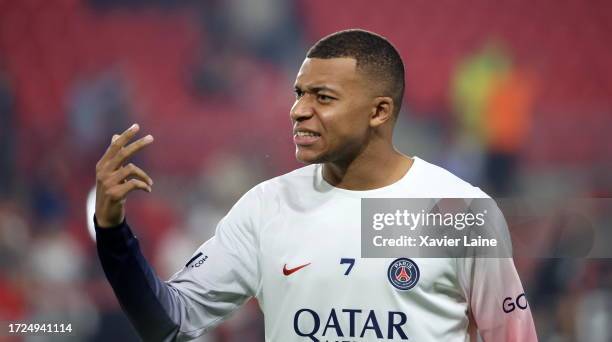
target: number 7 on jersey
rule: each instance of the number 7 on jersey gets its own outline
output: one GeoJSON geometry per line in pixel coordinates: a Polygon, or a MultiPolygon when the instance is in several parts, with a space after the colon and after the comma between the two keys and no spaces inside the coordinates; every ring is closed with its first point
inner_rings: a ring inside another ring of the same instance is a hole
{"type": "Polygon", "coordinates": [[[353,258],[341,258],[340,263],[341,264],[349,264],[349,265],[344,275],[348,275],[351,271],[354,266],[355,262],[355,259],[353,258]]]}

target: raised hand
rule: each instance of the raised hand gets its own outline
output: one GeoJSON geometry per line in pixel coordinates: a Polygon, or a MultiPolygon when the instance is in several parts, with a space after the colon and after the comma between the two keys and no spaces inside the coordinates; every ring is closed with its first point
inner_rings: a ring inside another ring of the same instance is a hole
{"type": "Polygon", "coordinates": [[[95,214],[99,227],[111,227],[120,224],[125,216],[125,203],[127,195],[134,190],[140,189],[151,193],[153,181],[143,170],[131,163],[124,165],[129,158],[144,147],[152,143],[154,139],[150,134],[126,146],[128,142],[132,140],[140,128],[136,123],[119,135],[114,135],[108,148],[96,165],[96,203],[95,214]]]}

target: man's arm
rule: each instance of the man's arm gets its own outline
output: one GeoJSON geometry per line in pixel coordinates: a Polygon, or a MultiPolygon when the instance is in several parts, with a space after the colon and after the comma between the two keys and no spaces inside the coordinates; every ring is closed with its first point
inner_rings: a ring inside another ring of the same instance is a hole
{"type": "Polygon", "coordinates": [[[517,342],[537,342],[537,336],[529,304],[512,258],[475,258],[462,260],[459,262],[464,264],[469,284],[467,289],[471,315],[474,319],[478,331],[484,342],[498,341],[517,342]]]}
{"type": "Polygon", "coordinates": [[[483,341],[531,342],[537,341],[537,337],[531,311],[519,276],[511,256],[512,243],[508,228],[502,212],[490,198],[482,202],[475,202],[477,206],[484,204],[488,212],[487,216],[488,220],[485,228],[489,237],[496,237],[498,245],[493,253],[488,250],[471,249],[468,253],[469,257],[458,259],[459,280],[469,304],[469,313],[474,322],[483,341]]]}
{"type": "Polygon", "coordinates": [[[96,213],[93,219],[96,231],[97,250],[105,273],[123,309],[142,338],[146,340],[166,340],[174,336],[178,326],[171,318],[161,303],[165,299],[166,304],[171,302],[167,287],[158,278],[141,253],[138,242],[125,221],[125,203],[127,195],[134,190],[142,190],[150,192],[153,181],[144,171],[133,164],[123,165],[131,156],[149,144],[153,142],[153,137],[149,135],[127,145],[139,130],[139,126],[135,124],[120,135],[113,136],[111,144],[96,165],[96,213]]]}
{"type": "Polygon", "coordinates": [[[137,239],[126,222],[124,205],[126,197],[131,191],[139,189],[150,192],[153,181],[146,173],[132,164],[122,166],[129,157],[153,141],[151,136],[140,139],[129,145],[125,146],[135,135],[139,128],[136,124],[120,135],[114,136],[111,145],[96,166],[96,212],[94,216],[98,253],[105,273],[123,309],[142,338],[146,340],[162,341],[189,340],[201,335],[224,319],[255,293],[258,283],[257,253],[258,249],[257,239],[253,228],[259,212],[259,199],[255,191],[248,191],[219,224],[215,236],[200,247],[192,259],[167,282],[160,280],[142,254],[137,239]]]}

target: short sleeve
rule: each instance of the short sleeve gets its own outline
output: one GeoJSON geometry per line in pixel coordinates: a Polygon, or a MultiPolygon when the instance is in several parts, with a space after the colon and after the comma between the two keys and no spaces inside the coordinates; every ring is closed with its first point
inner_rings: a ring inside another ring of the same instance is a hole
{"type": "Polygon", "coordinates": [[[259,226],[261,199],[257,188],[253,188],[242,197],[218,224],[215,236],[200,246],[193,255],[191,259],[186,261],[186,265],[167,281],[170,290],[178,294],[177,298],[182,302],[177,307],[180,325],[178,339],[197,337],[219,323],[256,293],[260,280],[260,274],[258,262],[259,244],[257,230],[259,226]]]}

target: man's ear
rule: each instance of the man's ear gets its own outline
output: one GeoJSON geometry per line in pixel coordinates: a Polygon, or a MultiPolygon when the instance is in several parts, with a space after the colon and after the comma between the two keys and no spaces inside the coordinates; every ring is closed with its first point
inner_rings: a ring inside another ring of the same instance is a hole
{"type": "Polygon", "coordinates": [[[393,99],[390,97],[376,97],[374,100],[374,106],[372,110],[372,114],[370,118],[370,127],[377,127],[393,119],[394,105],[393,99]]]}

